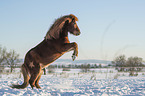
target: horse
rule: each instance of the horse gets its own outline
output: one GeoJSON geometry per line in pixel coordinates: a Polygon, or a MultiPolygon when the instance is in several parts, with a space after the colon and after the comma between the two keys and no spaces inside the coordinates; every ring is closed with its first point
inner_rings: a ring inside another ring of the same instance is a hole
{"type": "Polygon", "coordinates": [[[78,19],[75,15],[71,14],[70,15],[66,15],[59,18],[55,20],[55,21],[50,28],[47,33],[45,37],[44,36],[44,40],[35,47],[31,49],[27,52],[25,56],[24,63],[21,67],[21,70],[23,75],[24,81],[22,85],[16,85],[12,84],[10,87],[12,88],[23,89],[27,87],[30,83],[30,85],[33,90],[33,87],[40,88],[41,88],[39,85],[39,81],[41,77],[42,73],[43,75],[43,71],[42,69],[48,66],[53,62],[60,57],[65,53],[69,51],[74,51],[72,55],[73,62],[78,55],[78,46],[76,42],[72,42],[71,44],[68,38],[68,33],[72,34],[76,36],[80,35],[80,30],[76,22],[78,19]]]}

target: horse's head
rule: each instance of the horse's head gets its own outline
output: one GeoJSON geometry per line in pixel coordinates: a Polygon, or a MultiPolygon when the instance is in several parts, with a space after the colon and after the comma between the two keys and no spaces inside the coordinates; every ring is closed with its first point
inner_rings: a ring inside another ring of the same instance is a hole
{"type": "Polygon", "coordinates": [[[58,18],[51,27],[49,31],[47,33],[45,37],[45,39],[58,39],[59,38],[61,33],[62,33],[63,27],[65,30],[65,32],[70,32],[72,34],[77,36],[80,35],[80,30],[78,26],[77,25],[76,21],[78,21],[78,19],[75,15],[71,14],[69,15],[68,15],[58,18]]]}
{"type": "Polygon", "coordinates": [[[72,18],[70,22],[70,20],[68,20],[65,22],[67,29],[67,31],[76,36],[80,35],[80,30],[76,22],[77,20],[74,18],[72,18]]]}

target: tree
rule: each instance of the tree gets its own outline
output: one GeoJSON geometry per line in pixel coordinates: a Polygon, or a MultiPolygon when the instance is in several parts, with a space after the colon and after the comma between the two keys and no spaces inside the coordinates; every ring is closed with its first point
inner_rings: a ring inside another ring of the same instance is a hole
{"type": "Polygon", "coordinates": [[[121,67],[125,66],[126,62],[126,58],[125,55],[121,55],[117,57],[116,57],[114,61],[112,61],[113,65],[114,63],[116,67],[121,67]]]}
{"type": "Polygon", "coordinates": [[[90,64],[81,64],[81,72],[85,72],[85,73],[89,71],[90,68],[90,64]]]}
{"type": "Polygon", "coordinates": [[[0,45],[0,73],[3,72],[4,68],[5,56],[6,52],[6,48],[2,48],[0,45]]]}
{"type": "Polygon", "coordinates": [[[127,67],[131,67],[133,67],[131,68],[130,69],[130,71],[136,71],[134,70],[138,71],[141,71],[141,68],[136,68],[138,69],[133,68],[134,67],[143,67],[144,66],[142,62],[143,62],[143,59],[136,56],[137,57],[129,57],[126,63],[127,67]]]}
{"type": "Polygon", "coordinates": [[[10,65],[11,71],[12,72],[15,67],[16,63],[20,62],[19,61],[18,56],[19,58],[19,54],[18,54],[13,50],[9,51],[11,52],[6,52],[6,54],[5,58],[8,65],[10,65]]]}
{"type": "Polygon", "coordinates": [[[4,65],[2,63],[4,62],[6,53],[6,48],[2,48],[0,45],[0,65],[4,65]]]}
{"type": "Polygon", "coordinates": [[[120,68],[115,68],[119,71],[124,71],[124,69],[125,69],[131,72],[131,74],[134,74],[133,70],[134,71],[141,71],[142,68],[134,68],[137,67],[143,67],[144,66],[143,63],[143,59],[142,58],[135,56],[137,57],[129,57],[126,61],[126,59],[125,55],[121,55],[117,57],[116,57],[114,61],[112,61],[113,65],[114,63],[116,67],[122,67],[120,68]],[[129,68],[124,68],[127,67],[129,68]]]}
{"type": "Polygon", "coordinates": [[[98,68],[97,63],[96,65],[95,63],[94,68],[98,68]]]}
{"type": "Polygon", "coordinates": [[[99,64],[99,68],[102,68],[102,64],[99,64]]]}
{"type": "Polygon", "coordinates": [[[2,48],[0,45],[0,66],[1,64],[0,69],[1,72],[1,68],[4,68],[4,65],[9,65],[11,69],[11,73],[15,67],[16,63],[20,62],[19,61],[18,56],[19,58],[19,54],[18,54],[13,50],[12,50],[9,52],[7,52],[6,48],[2,48]]]}
{"type": "Polygon", "coordinates": [[[137,67],[143,67],[144,66],[142,62],[143,62],[143,59],[138,57],[129,57],[126,63],[127,66],[132,68],[129,68],[130,74],[128,75],[133,76],[137,76],[138,75],[137,72],[142,70],[142,68],[134,68],[137,67]],[[136,75],[135,73],[136,70],[136,75]]]}
{"type": "MultiPolygon", "coordinates": [[[[117,57],[116,57],[114,61],[112,61],[112,64],[116,65],[114,66],[117,67],[125,67],[126,65],[126,59],[125,55],[121,55],[117,57]]],[[[118,71],[124,71],[124,68],[116,68],[118,71]]]]}

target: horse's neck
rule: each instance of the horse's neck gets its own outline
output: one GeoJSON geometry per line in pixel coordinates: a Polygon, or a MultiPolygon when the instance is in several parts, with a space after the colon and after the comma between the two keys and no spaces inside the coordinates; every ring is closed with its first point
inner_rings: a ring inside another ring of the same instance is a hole
{"type": "Polygon", "coordinates": [[[63,43],[70,43],[69,38],[68,40],[68,35],[64,35],[66,36],[61,36],[59,40],[63,43]]]}
{"type": "Polygon", "coordinates": [[[66,43],[70,43],[68,37],[68,30],[67,30],[64,28],[61,33],[60,36],[60,40],[62,40],[62,42],[66,43]]]}
{"type": "Polygon", "coordinates": [[[70,43],[69,39],[67,38],[69,37],[64,37],[64,43],[70,43]]]}

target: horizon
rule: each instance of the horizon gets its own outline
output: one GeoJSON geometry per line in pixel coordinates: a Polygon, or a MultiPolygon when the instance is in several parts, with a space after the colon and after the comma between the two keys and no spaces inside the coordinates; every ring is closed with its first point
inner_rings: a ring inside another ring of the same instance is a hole
{"type": "MultiPolygon", "coordinates": [[[[74,41],[78,43],[79,50],[79,54],[76,60],[85,60],[89,59],[113,61],[116,56],[123,54],[127,57],[136,56],[143,58],[145,61],[145,43],[144,45],[145,37],[144,39],[145,31],[145,11],[144,13],[145,7],[145,1],[143,0],[138,1],[134,0],[121,1],[109,0],[110,1],[105,0],[101,1],[97,0],[83,2],[83,0],[75,1],[77,0],[71,1],[58,1],[52,0],[54,1],[43,0],[43,2],[38,0],[34,0],[28,1],[30,0],[21,1],[17,0],[13,1],[9,0],[5,1],[0,1],[0,13],[1,11],[0,20],[0,45],[7,48],[8,50],[12,49],[16,51],[21,56],[19,57],[24,59],[26,53],[32,48],[41,42],[44,38],[47,32],[56,19],[64,15],[73,14],[77,16],[79,20],[77,23],[81,31],[81,35],[77,37],[69,34],[69,38],[70,42],[74,42],[74,41]]],[[[72,52],[68,52],[58,59],[71,59],[72,52]]]]}

